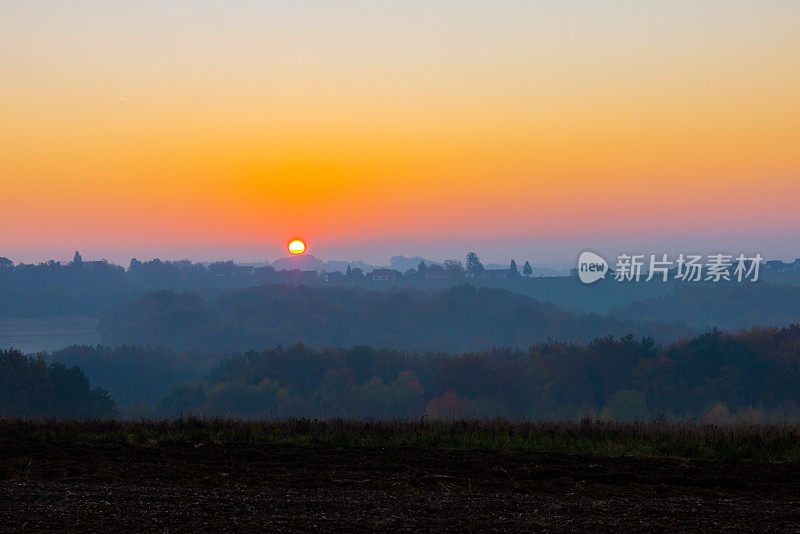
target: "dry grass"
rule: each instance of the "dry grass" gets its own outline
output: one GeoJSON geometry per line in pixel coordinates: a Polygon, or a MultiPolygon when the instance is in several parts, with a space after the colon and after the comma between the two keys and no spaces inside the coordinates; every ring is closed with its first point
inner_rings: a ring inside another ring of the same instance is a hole
{"type": "Polygon", "coordinates": [[[270,421],[192,418],[166,421],[80,420],[10,419],[0,421],[0,443],[32,440],[54,442],[122,442],[142,444],[215,442],[220,443],[262,443],[344,447],[382,446],[446,449],[503,450],[608,456],[664,457],[723,460],[776,461],[800,461],[800,425],[713,426],[690,423],[651,422],[645,423],[611,423],[586,420],[579,422],[444,421],[385,421],[311,420],[297,419],[270,421]]]}

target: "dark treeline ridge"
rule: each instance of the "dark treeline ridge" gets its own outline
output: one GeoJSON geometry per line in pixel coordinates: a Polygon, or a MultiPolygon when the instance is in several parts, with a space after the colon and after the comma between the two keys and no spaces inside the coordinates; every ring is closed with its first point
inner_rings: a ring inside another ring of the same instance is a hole
{"type": "Polygon", "coordinates": [[[49,287],[85,288],[100,286],[106,287],[130,285],[148,288],[174,288],[220,286],[230,287],[256,285],[269,281],[269,275],[276,270],[270,266],[256,268],[237,264],[232,261],[220,261],[207,264],[197,263],[187,260],[173,261],[151,260],[143,262],[133,258],[128,268],[102,260],[98,261],[84,261],[77,252],[72,262],[64,263],[52,260],[37,264],[16,264],[7,258],[0,258],[0,288],[34,289],[49,287]]]}
{"type": "Polygon", "coordinates": [[[506,348],[464,354],[416,353],[360,347],[317,351],[302,345],[246,353],[235,357],[206,356],[190,374],[205,370],[204,378],[175,384],[167,389],[162,370],[194,359],[171,351],[130,347],[115,350],[100,348],[72,347],[54,355],[61,360],[87,364],[86,371],[92,382],[112,392],[123,391],[132,399],[131,386],[139,386],[142,401],[127,406],[123,411],[128,416],[174,417],[183,415],[270,418],[300,417],[319,418],[490,418],[571,420],[586,417],[608,420],[695,419],[711,423],[754,423],[766,421],[800,421],[800,327],[756,329],[735,335],[716,331],[661,347],[648,338],[600,338],[587,345],[545,342],[524,350],[506,348]],[[142,368],[133,382],[124,374],[108,372],[137,365],[140,360],[142,368]],[[164,391],[158,400],[154,392],[164,391]]]}
{"type": "Polygon", "coordinates": [[[763,282],[742,284],[731,283],[723,284],[675,285],[672,293],[635,302],[611,310],[610,315],[619,318],[635,317],[642,322],[660,322],[677,320],[701,331],[716,327],[732,330],[749,328],[755,325],[782,325],[800,321],[800,287],[790,286],[774,286],[763,282]]]}
{"type": "Polygon", "coordinates": [[[104,261],[83,262],[77,254],[74,262],[67,264],[53,261],[37,264],[16,264],[7,258],[0,258],[0,316],[33,317],[52,315],[97,315],[112,304],[137,298],[143,292],[128,285],[125,268],[104,261]]]}
{"type": "Polygon", "coordinates": [[[232,261],[217,262],[206,265],[189,261],[162,261],[157,259],[144,262],[133,259],[128,269],[105,261],[84,261],[77,252],[74,261],[64,264],[53,260],[38,264],[16,264],[7,258],[0,257],[0,316],[37,317],[52,315],[83,315],[98,316],[111,305],[136,299],[148,289],[161,288],[194,289],[216,296],[222,289],[258,285],[268,281],[275,271],[272,267],[255,268],[236,264],[232,261]]]}
{"type": "Polygon", "coordinates": [[[693,335],[695,331],[676,324],[644,324],[596,315],[573,316],[554,305],[497,288],[478,288],[466,283],[440,291],[428,292],[398,288],[378,291],[361,288],[293,286],[270,284],[222,295],[212,303],[191,292],[181,293],[165,290],[145,294],[137,302],[113,306],[101,317],[100,328],[104,343],[114,346],[138,344],[157,345],[176,350],[194,349],[243,351],[254,347],[285,346],[300,342],[315,348],[362,345],[410,350],[460,352],[483,350],[496,346],[527,347],[548,339],[585,344],[596,338],[611,334],[619,337],[631,333],[636,337],[652,337],[661,343],[693,335]]]}
{"type": "MultiPolygon", "coordinates": [[[[267,284],[290,286],[304,285],[319,288],[341,287],[355,289],[388,290],[404,287],[412,291],[435,291],[468,281],[477,286],[488,285],[542,300],[549,299],[570,310],[598,311],[620,320],[641,323],[679,323],[688,327],[670,332],[640,331],[664,342],[711,328],[740,329],[755,326],[781,326],[800,321],[800,289],[792,273],[784,273],[782,282],[796,285],[771,285],[767,283],[627,284],[605,281],[587,287],[571,277],[535,278],[519,275],[503,279],[492,279],[471,274],[457,261],[446,262],[450,269],[439,267],[441,278],[428,279],[433,266],[421,271],[411,269],[404,273],[388,270],[398,279],[373,281],[371,276],[357,268],[350,275],[294,270],[276,270],[270,266],[251,266],[222,261],[207,264],[188,261],[132,260],[127,268],[104,261],[85,261],[77,254],[70,264],[51,261],[38,264],[19,264],[0,256],[0,317],[37,318],[58,315],[78,315],[99,317],[112,306],[135,301],[148,291],[156,290],[191,291],[210,303],[215,303],[220,296],[267,284]]],[[[585,343],[603,332],[555,339],[585,343]]],[[[441,346],[445,350],[474,350],[479,346],[441,346]]],[[[248,298],[238,294],[230,300],[233,305],[256,295],[250,293],[248,298]]],[[[326,343],[322,346],[340,346],[346,343],[326,343]]],[[[381,344],[368,339],[359,342],[381,344]]],[[[269,346],[265,344],[238,347],[269,346]]],[[[306,341],[301,337],[291,341],[306,341]]],[[[612,327],[608,332],[618,333],[612,327]]]]}
{"type": "Polygon", "coordinates": [[[42,356],[35,357],[27,356],[13,350],[8,351],[0,350],[0,417],[77,417],[88,418],[109,417],[117,414],[116,403],[104,390],[90,388],[89,381],[79,367],[68,367],[58,362],[47,363],[42,356]]]}
{"type": "MultiPolygon", "coordinates": [[[[85,262],[77,251],[72,262],[66,263],[52,260],[36,264],[17,263],[5,257],[0,257],[0,317],[39,317],[55,315],[81,315],[98,316],[111,305],[134,300],[147,290],[161,289],[184,290],[191,289],[207,299],[214,299],[220,294],[240,288],[270,284],[328,286],[369,286],[381,288],[390,287],[403,281],[425,287],[441,287],[438,283],[453,284],[466,280],[468,274],[460,262],[452,259],[444,263],[447,268],[432,264],[426,277],[427,268],[409,269],[404,273],[391,269],[377,268],[374,273],[389,272],[391,277],[375,277],[359,268],[347,269],[347,273],[294,269],[278,270],[268,265],[257,266],[238,264],[230,260],[207,263],[196,263],[189,260],[165,261],[158,259],[143,261],[133,258],[127,269],[104,260],[85,262]]],[[[507,270],[517,282],[530,279],[515,270],[507,270]]]]}

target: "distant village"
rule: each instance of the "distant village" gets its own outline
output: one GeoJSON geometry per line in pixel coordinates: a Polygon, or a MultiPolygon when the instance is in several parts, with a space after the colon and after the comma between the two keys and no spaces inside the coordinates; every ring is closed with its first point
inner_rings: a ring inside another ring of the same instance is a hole
{"type": "MultiPolygon", "coordinates": [[[[323,262],[316,258],[286,258],[270,263],[241,264],[232,261],[194,262],[189,260],[167,261],[156,259],[144,261],[132,259],[128,268],[105,261],[85,261],[77,251],[70,263],[51,261],[34,264],[17,263],[8,258],[0,257],[0,287],[55,287],[66,284],[72,287],[81,287],[89,285],[118,286],[127,282],[146,287],[250,286],[270,283],[285,284],[339,284],[343,285],[368,282],[382,283],[424,281],[525,279],[534,277],[534,269],[530,261],[523,261],[521,267],[513,259],[506,269],[495,264],[485,268],[475,253],[467,254],[466,261],[448,260],[440,263],[418,258],[394,257],[391,267],[374,267],[361,262],[323,262]]],[[[800,258],[792,262],[770,260],[762,263],[762,272],[769,278],[778,279],[800,275],[800,258]]],[[[541,267],[536,269],[535,277],[550,276],[568,276],[571,272],[549,272],[541,267]]],[[[571,275],[576,277],[576,270],[572,269],[571,275]]],[[[613,276],[613,268],[608,271],[613,276]]]]}
{"type": "MultiPolygon", "coordinates": [[[[261,268],[269,271],[257,273],[257,278],[262,277],[264,282],[285,283],[350,283],[364,281],[387,282],[405,280],[446,280],[473,279],[492,280],[525,277],[531,277],[533,273],[532,265],[526,261],[521,270],[513,259],[509,268],[483,268],[476,256],[470,261],[465,264],[456,260],[448,260],[441,264],[420,262],[416,269],[410,269],[403,272],[397,269],[382,267],[367,271],[363,269],[347,267],[347,272],[319,270],[276,270],[272,267],[256,268],[256,273],[261,268]]],[[[770,260],[763,263],[763,270],[768,273],[800,273],[800,257],[793,262],[784,262],[780,260],[770,260]]],[[[577,277],[577,269],[571,269],[570,276],[577,277]]],[[[614,270],[609,268],[609,276],[614,277],[614,270]]]]}
{"type": "Polygon", "coordinates": [[[305,270],[301,269],[277,270],[273,266],[255,267],[253,273],[255,278],[266,283],[303,283],[307,284],[320,283],[342,284],[366,281],[387,282],[406,280],[443,280],[476,279],[501,279],[532,276],[533,270],[531,263],[526,260],[520,270],[515,260],[511,261],[509,268],[485,268],[475,253],[468,253],[466,262],[455,260],[447,260],[442,264],[420,261],[416,268],[411,268],[403,272],[395,268],[381,267],[368,270],[348,265],[344,273],[338,270],[305,270]]]}

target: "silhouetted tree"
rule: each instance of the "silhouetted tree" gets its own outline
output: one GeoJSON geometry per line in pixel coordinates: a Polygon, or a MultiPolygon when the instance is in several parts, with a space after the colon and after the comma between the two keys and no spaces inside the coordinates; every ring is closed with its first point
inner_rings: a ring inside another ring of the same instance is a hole
{"type": "Polygon", "coordinates": [[[425,260],[421,260],[417,268],[418,277],[421,279],[424,279],[427,271],[427,267],[424,261],[425,260]]]}
{"type": "Polygon", "coordinates": [[[14,262],[11,260],[5,257],[0,257],[0,269],[10,269],[14,267],[14,262]]]}
{"type": "Polygon", "coordinates": [[[513,277],[518,277],[519,273],[516,262],[512,258],[510,266],[510,276],[513,277]]]}
{"type": "Polygon", "coordinates": [[[484,268],[475,252],[469,252],[466,256],[466,273],[472,277],[482,277],[484,270],[484,268]]]}
{"type": "Polygon", "coordinates": [[[81,267],[83,266],[83,262],[82,257],[78,251],[76,251],[73,258],[71,265],[75,267],[81,267]]]}
{"type": "Polygon", "coordinates": [[[60,363],[54,362],[48,365],[42,356],[34,357],[26,356],[15,350],[0,350],[0,417],[110,417],[116,414],[116,405],[106,391],[99,389],[91,389],[89,381],[78,367],[67,367],[60,363]]]}
{"type": "Polygon", "coordinates": [[[523,275],[527,277],[531,276],[533,272],[532,267],[529,261],[526,261],[523,267],[523,275]]]}

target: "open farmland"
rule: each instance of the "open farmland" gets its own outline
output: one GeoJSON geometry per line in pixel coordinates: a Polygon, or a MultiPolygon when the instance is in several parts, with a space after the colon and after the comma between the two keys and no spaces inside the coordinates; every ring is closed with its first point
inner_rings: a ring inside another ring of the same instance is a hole
{"type": "Polygon", "coordinates": [[[52,351],[72,345],[95,345],[100,343],[100,334],[97,329],[98,319],[93,317],[81,316],[53,316],[42,318],[30,318],[0,317],[0,348],[15,348],[24,353],[36,353],[46,351],[52,351]]]}
{"type": "Polygon", "coordinates": [[[64,423],[4,421],[2,426],[0,470],[0,527],[3,531],[80,529],[170,531],[269,529],[275,531],[314,530],[490,530],[494,529],[575,531],[672,529],[679,530],[737,529],[794,530],[800,521],[800,465],[794,461],[752,461],[755,450],[747,445],[761,443],[761,454],[787,458],[798,453],[788,445],[797,428],[724,430],[684,425],[539,425],[519,423],[362,423],[301,421],[269,423],[183,421],[171,423],[69,422],[64,423]],[[592,455],[537,451],[548,432],[554,443],[595,451],[592,455]],[[684,432],[662,443],[664,453],[653,457],[643,445],[675,432],[684,432]],[[446,440],[456,434],[467,437],[457,448],[446,440]],[[681,444],[692,444],[681,457],[670,457],[681,444]],[[612,454],[609,444],[614,436],[623,456],[612,454]],[[521,434],[525,440],[508,439],[521,434]]]}

